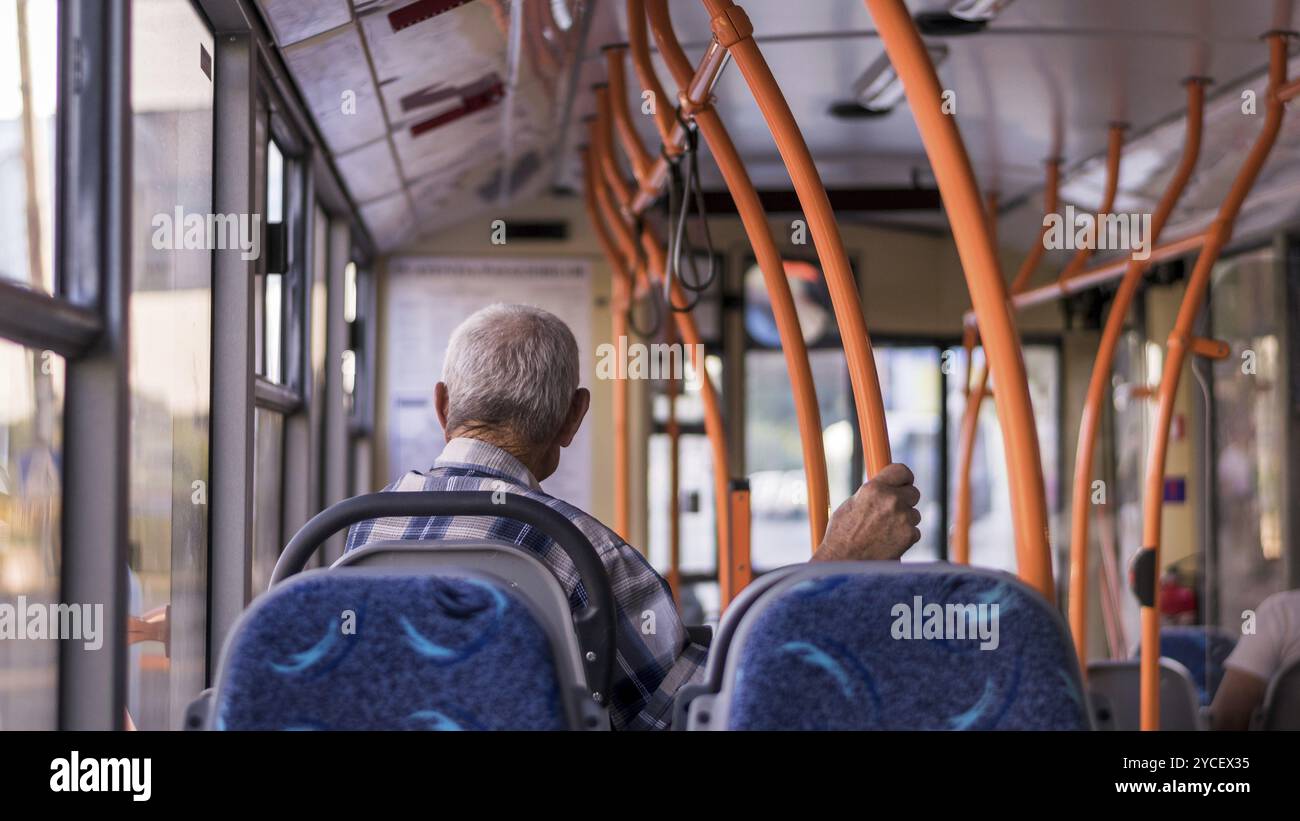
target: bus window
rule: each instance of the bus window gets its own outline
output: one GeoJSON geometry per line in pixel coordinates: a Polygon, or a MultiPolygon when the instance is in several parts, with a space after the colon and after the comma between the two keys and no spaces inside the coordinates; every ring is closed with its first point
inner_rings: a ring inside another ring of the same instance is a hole
{"type": "Polygon", "coordinates": [[[138,226],[132,251],[131,337],[130,596],[131,634],[128,712],[140,729],[171,729],[178,726],[189,699],[204,686],[208,531],[207,501],[211,342],[211,270],[216,237],[209,232],[213,195],[213,86],[201,56],[213,54],[213,35],[188,2],[182,0],[151,0],[134,4],[131,36],[136,69],[132,71],[133,205],[138,226]],[[160,635],[140,628],[144,622],[168,625],[160,635]]]}
{"type": "Polygon", "coordinates": [[[886,414],[893,460],[909,466],[914,473],[916,486],[922,495],[918,509],[922,515],[921,540],[909,550],[905,558],[910,561],[932,561],[940,558],[946,534],[941,522],[940,495],[942,491],[942,404],[941,349],[936,345],[881,344],[875,347],[874,353],[886,403],[886,414]]]}
{"type": "MultiPolygon", "coordinates": [[[[993,401],[986,400],[980,414],[971,471],[971,564],[1015,573],[1017,564],[1009,485],[1002,435],[993,401]]],[[[1023,351],[1038,437],[1048,512],[1058,511],[1060,503],[1060,430],[1061,365],[1059,348],[1054,344],[1026,342],[1023,351]]],[[[967,365],[964,349],[959,346],[949,349],[951,368],[946,380],[948,423],[948,457],[949,499],[955,497],[961,421],[966,402],[963,390],[967,365]]],[[[950,532],[954,506],[949,504],[946,532],[950,532]]],[[[983,368],[983,356],[976,353],[976,369],[983,368]]]]}
{"type": "Polygon", "coordinates": [[[52,250],[55,152],[55,134],[58,3],[0,0],[0,147],[0,252],[0,279],[10,280],[48,293],[54,293],[52,250]],[[30,214],[38,216],[37,224],[29,224],[30,214]]]}
{"type": "MultiPolygon", "coordinates": [[[[1285,275],[1272,247],[1223,260],[1215,270],[1212,281],[1211,336],[1229,343],[1233,355],[1213,363],[1213,427],[1214,479],[1218,494],[1214,509],[1215,535],[1211,557],[1217,610],[1201,618],[1235,632],[1241,629],[1243,611],[1256,609],[1264,599],[1286,587],[1283,534],[1286,509],[1285,449],[1278,444],[1285,441],[1285,372],[1282,368],[1282,309],[1286,304],[1285,275]]],[[[1200,391],[1193,382],[1194,402],[1201,404],[1200,391]]]]}
{"type": "MultiPolygon", "coordinates": [[[[60,479],[62,416],[64,393],[64,360],[51,352],[36,351],[0,339],[0,603],[16,606],[20,598],[30,604],[53,604],[59,599],[60,479]]],[[[9,641],[0,641],[0,730],[49,729],[56,727],[57,643],[44,641],[9,641]]]]}

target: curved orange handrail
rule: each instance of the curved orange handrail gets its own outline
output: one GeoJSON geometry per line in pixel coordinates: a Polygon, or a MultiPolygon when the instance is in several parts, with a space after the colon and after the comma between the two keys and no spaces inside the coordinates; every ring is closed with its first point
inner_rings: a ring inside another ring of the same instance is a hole
{"type": "Polygon", "coordinates": [[[994,398],[1005,443],[1020,577],[1051,601],[1054,591],[1043,479],[1036,430],[1022,352],[971,165],[954,120],[943,111],[937,74],[907,8],[901,0],[865,0],[883,44],[901,79],[944,201],[984,341],[986,356],[997,388],[994,398]]]}
{"type": "Polygon", "coordinates": [[[1174,327],[1167,341],[1167,356],[1159,388],[1156,421],[1149,453],[1144,493],[1144,546],[1139,560],[1150,570],[1139,591],[1141,602],[1141,729],[1148,730],[1159,729],[1159,586],[1156,581],[1160,565],[1164,473],[1175,398],[1188,352],[1193,346],[1192,326],[1203,305],[1212,268],[1231,236],[1236,219],[1276,141],[1285,113],[1285,103],[1278,93],[1287,79],[1287,33],[1271,32],[1268,36],[1270,56],[1268,98],[1265,122],[1206,236],[1205,244],[1188,280],[1174,327]]]}
{"type": "MultiPolygon", "coordinates": [[[[1078,659],[1086,677],[1088,623],[1087,619],[1090,505],[1091,480],[1096,441],[1116,348],[1134,296],[1151,261],[1131,258],[1113,301],[1102,335],[1092,371],[1081,419],[1076,450],[1071,515],[1069,621],[1078,659]]],[[[1182,195],[1196,165],[1200,152],[1206,79],[1192,78],[1187,81],[1187,111],[1186,132],[1182,157],[1154,212],[1148,243],[1154,245],[1182,195]]]]}
{"type": "MultiPolygon", "coordinates": [[[[758,194],[719,114],[706,100],[688,100],[688,104],[729,189],[763,275],[774,314],[795,401],[796,420],[800,434],[808,501],[812,548],[815,552],[825,533],[829,510],[828,481],[820,412],[806,345],[782,260],[758,194]]],[[[666,0],[649,0],[645,7],[660,50],[681,92],[687,95],[694,72],[673,31],[666,0]]],[[[661,97],[663,91],[653,73],[643,26],[630,28],[630,47],[639,73],[649,71],[649,76],[642,76],[642,85],[661,97]]],[[[628,0],[629,17],[642,10],[642,0],[628,0]]]]}
{"type": "Polygon", "coordinates": [[[702,0],[710,15],[715,40],[730,53],[756,100],[791,177],[823,269],[846,356],[862,438],[868,475],[874,475],[891,461],[884,405],[859,293],[829,199],[810,152],[786,100],[753,37],[748,15],[731,0],[702,0]]]}
{"type": "MultiPolygon", "coordinates": [[[[609,124],[610,99],[598,89],[598,113],[591,125],[592,143],[600,166],[605,169],[606,185],[596,184],[597,203],[607,223],[612,226],[626,256],[637,256],[638,242],[647,264],[640,273],[647,281],[652,278],[650,272],[658,271],[661,282],[666,263],[663,245],[655,238],[649,226],[642,226],[640,237],[636,237],[630,222],[630,198],[617,202],[623,213],[616,209],[608,185],[611,170],[618,168],[607,152],[613,149],[609,124]]],[[[720,595],[724,608],[740,590],[732,585],[740,581],[731,571],[734,553],[730,540],[729,459],[720,401],[707,370],[698,362],[706,435],[710,443],[714,462],[714,479],[720,595]],[[724,576],[729,585],[722,585],[724,576]]],[[[682,341],[696,350],[702,350],[702,340],[690,312],[672,310],[682,341]]],[[[673,281],[670,296],[673,305],[683,306],[689,303],[677,283],[673,281]]]]}
{"type": "Polygon", "coordinates": [[[613,124],[617,128],[621,143],[632,165],[634,176],[639,184],[645,184],[649,177],[653,159],[641,142],[638,136],[627,107],[627,91],[624,64],[626,49],[623,45],[612,45],[604,47],[608,80],[608,94],[613,124]]]}
{"type": "MultiPolygon", "coordinates": [[[[626,0],[629,48],[634,68],[640,80],[643,90],[650,93],[653,104],[653,118],[665,151],[671,156],[680,152],[673,141],[673,128],[675,121],[673,102],[667,95],[654,69],[650,54],[647,31],[647,13],[644,0],[626,0]]],[[[684,75],[677,74],[675,67],[669,63],[677,82],[684,90],[695,73],[687,60],[684,75]]],[[[662,52],[664,45],[661,39],[659,43],[662,52]]],[[[683,52],[681,59],[686,60],[683,52]]]]}

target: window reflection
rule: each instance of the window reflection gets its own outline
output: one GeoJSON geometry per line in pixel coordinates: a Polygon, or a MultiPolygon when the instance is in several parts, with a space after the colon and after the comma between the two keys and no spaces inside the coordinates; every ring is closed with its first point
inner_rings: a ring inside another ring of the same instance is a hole
{"type": "MultiPolygon", "coordinates": [[[[61,467],[61,423],[64,399],[64,362],[59,356],[0,340],[0,603],[16,607],[22,598],[28,605],[56,603],[59,595],[61,467]]],[[[32,640],[0,640],[0,730],[53,729],[57,720],[57,641],[32,640]]]]}
{"type": "Polygon", "coordinates": [[[169,643],[148,639],[130,644],[128,711],[139,729],[174,729],[180,726],[185,706],[204,685],[206,649],[207,486],[209,475],[209,436],[212,238],[201,248],[158,247],[152,240],[155,214],[206,215],[212,211],[213,87],[202,66],[202,53],[213,54],[213,37],[186,0],[136,0],[132,14],[133,194],[134,232],[130,347],[131,415],[129,612],[134,619],[167,619],[169,643]]]}

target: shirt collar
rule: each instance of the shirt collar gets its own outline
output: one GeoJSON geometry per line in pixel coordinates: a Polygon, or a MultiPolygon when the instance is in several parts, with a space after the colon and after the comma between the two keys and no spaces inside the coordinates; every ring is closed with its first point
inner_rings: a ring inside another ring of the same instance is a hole
{"type": "Polygon", "coordinates": [[[434,468],[464,468],[495,475],[534,490],[540,490],[541,486],[529,469],[515,457],[506,451],[484,441],[468,437],[457,437],[448,442],[434,464],[434,468]]]}

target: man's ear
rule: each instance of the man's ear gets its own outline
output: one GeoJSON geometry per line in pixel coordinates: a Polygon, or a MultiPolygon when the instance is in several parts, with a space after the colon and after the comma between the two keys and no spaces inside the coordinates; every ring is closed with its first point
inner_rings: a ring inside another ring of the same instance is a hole
{"type": "Polygon", "coordinates": [[[450,441],[452,437],[450,433],[447,429],[447,418],[449,403],[449,395],[447,386],[444,382],[440,381],[436,383],[434,395],[435,403],[435,410],[440,425],[444,430],[446,441],[450,441]]]}
{"type": "Polygon", "coordinates": [[[558,442],[561,447],[568,447],[576,435],[590,406],[590,392],[585,388],[578,388],[575,392],[571,401],[567,417],[559,435],[558,442]]]}

